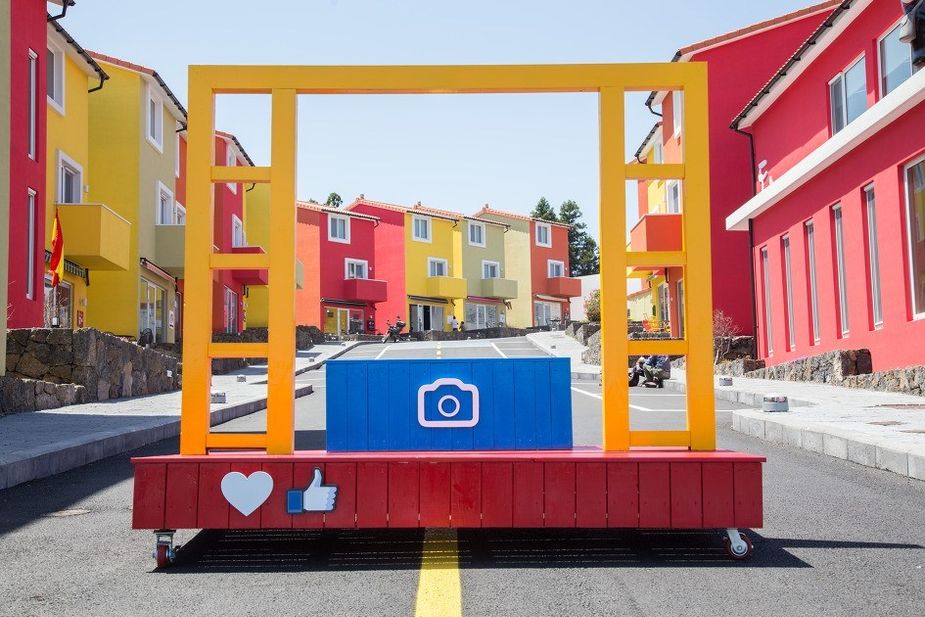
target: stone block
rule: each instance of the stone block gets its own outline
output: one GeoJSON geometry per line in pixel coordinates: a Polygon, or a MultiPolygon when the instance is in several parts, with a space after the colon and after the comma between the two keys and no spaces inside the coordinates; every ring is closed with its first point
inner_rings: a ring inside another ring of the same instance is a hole
{"type": "Polygon", "coordinates": [[[876,467],[876,447],[872,444],[851,440],[847,441],[847,459],[858,464],[871,467],[876,467]]]}
{"type": "Polygon", "coordinates": [[[49,369],[48,365],[44,362],[31,349],[20,358],[14,371],[27,377],[37,379],[42,377],[49,369]]]}
{"type": "Polygon", "coordinates": [[[783,443],[789,446],[801,448],[803,447],[803,432],[801,428],[787,425],[783,425],[782,435],[783,443]]]}
{"type": "Polygon", "coordinates": [[[750,418],[743,418],[745,428],[748,435],[761,439],[765,439],[765,423],[762,419],[750,418]]]}
{"type": "Polygon", "coordinates": [[[823,434],[823,452],[828,455],[837,458],[844,459],[848,459],[848,441],[844,438],[827,434],[823,434]]]}
{"type": "Polygon", "coordinates": [[[913,478],[920,480],[925,481],[925,450],[921,454],[915,453],[910,453],[907,455],[908,475],[913,478]]]}
{"type": "Polygon", "coordinates": [[[32,328],[29,332],[29,341],[33,343],[45,343],[50,333],[50,329],[40,328],[32,328]]]}
{"type": "Polygon", "coordinates": [[[819,453],[824,453],[823,434],[818,432],[804,429],[802,432],[802,447],[807,450],[819,453]]]}
{"type": "Polygon", "coordinates": [[[909,470],[908,463],[908,456],[906,452],[895,450],[888,447],[880,446],[876,446],[876,467],[880,469],[885,469],[903,475],[908,475],[909,470]]]}
{"type": "Polygon", "coordinates": [[[96,353],[97,347],[97,330],[88,328],[84,328],[75,331],[73,338],[73,351],[75,364],[88,367],[95,366],[97,363],[96,353]]]}
{"type": "Polygon", "coordinates": [[[60,404],[57,398],[56,394],[50,393],[44,391],[36,395],[35,404],[35,410],[40,410],[58,408],[60,404]]]}
{"type": "Polygon", "coordinates": [[[49,331],[46,339],[46,343],[51,346],[71,347],[73,340],[73,330],[64,328],[54,328],[49,331]]]}
{"type": "Polygon", "coordinates": [[[765,440],[774,443],[783,443],[783,425],[779,423],[770,421],[764,421],[765,436],[765,440]]]}

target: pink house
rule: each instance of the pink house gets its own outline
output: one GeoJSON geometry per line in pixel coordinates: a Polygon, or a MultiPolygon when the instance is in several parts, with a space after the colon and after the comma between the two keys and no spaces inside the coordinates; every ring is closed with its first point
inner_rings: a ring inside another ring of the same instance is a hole
{"type": "Polygon", "coordinates": [[[743,201],[727,220],[729,230],[752,231],[752,267],[757,277],[756,301],[760,354],[770,365],[838,349],[869,348],[875,371],[925,363],[925,208],[925,71],[913,65],[911,46],[900,39],[901,4],[885,0],[841,3],[733,120],[733,128],[754,136],[758,194],[743,201]]]}

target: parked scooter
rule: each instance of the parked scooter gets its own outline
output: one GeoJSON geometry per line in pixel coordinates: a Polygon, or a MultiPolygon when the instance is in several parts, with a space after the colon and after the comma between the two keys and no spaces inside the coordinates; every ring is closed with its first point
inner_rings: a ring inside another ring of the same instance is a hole
{"type": "Polygon", "coordinates": [[[396,323],[392,324],[388,321],[386,322],[387,326],[387,332],[382,341],[383,343],[392,342],[399,342],[402,340],[401,335],[402,331],[407,324],[399,318],[401,317],[396,317],[396,323]]]}

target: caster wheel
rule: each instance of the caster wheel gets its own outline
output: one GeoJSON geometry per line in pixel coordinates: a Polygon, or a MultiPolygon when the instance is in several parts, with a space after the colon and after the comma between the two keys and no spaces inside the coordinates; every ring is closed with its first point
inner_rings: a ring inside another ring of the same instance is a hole
{"type": "Polygon", "coordinates": [[[744,545],[734,545],[727,536],[724,540],[724,542],[726,553],[734,560],[743,560],[749,558],[753,552],[753,544],[747,535],[743,533],[738,533],[744,545]]]}
{"type": "Polygon", "coordinates": [[[155,557],[157,568],[167,568],[173,561],[173,557],[171,549],[167,544],[158,544],[156,547],[154,558],[155,557]]]}

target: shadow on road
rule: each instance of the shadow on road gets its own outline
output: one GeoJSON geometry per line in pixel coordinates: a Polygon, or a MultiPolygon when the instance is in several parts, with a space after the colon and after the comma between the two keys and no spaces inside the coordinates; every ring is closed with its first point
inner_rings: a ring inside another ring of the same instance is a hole
{"type": "MultiPolygon", "coordinates": [[[[925,547],[914,544],[773,538],[766,538],[755,532],[748,532],[755,545],[755,554],[748,561],[734,562],[726,556],[720,531],[673,531],[543,530],[458,530],[458,559],[460,569],[547,568],[636,568],[687,567],[807,568],[811,565],[789,552],[788,548],[921,550],[925,547]]],[[[281,530],[277,531],[201,531],[179,553],[178,563],[162,573],[179,574],[211,571],[228,572],[349,571],[419,569],[425,548],[423,530],[281,530]]]]}

